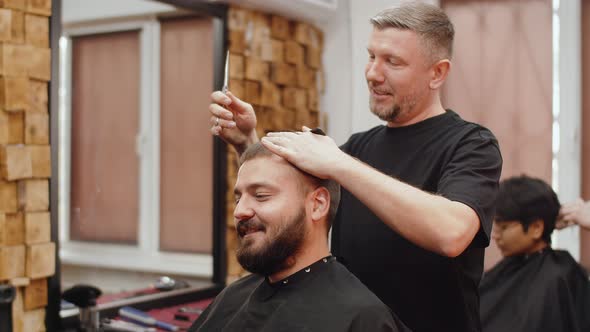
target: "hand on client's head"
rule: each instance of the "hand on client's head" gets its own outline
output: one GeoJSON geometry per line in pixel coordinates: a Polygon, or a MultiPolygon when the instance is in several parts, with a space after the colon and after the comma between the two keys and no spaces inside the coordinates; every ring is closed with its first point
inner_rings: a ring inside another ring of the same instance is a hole
{"type": "Polygon", "coordinates": [[[584,202],[580,197],[578,200],[562,205],[560,211],[556,228],[561,229],[572,225],[577,224],[586,229],[590,229],[590,201],[584,202]]]}

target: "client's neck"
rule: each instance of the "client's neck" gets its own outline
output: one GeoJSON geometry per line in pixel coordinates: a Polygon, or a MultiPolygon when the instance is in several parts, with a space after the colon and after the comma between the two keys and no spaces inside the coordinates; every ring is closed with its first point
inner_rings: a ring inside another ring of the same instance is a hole
{"type": "Polygon", "coordinates": [[[538,252],[548,247],[548,243],[543,240],[540,240],[540,241],[536,243],[528,249],[525,253],[526,255],[530,255],[538,252]]]}
{"type": "Polygon", "coordinates": [[[286,278],[325,257],[330,255],[328,245],[327,241],[315,241],[302,245],[303,248],[294,255],[288,258],[284,264],[285,268],[267,277],[271,283],[273,283],[286,278]]]}

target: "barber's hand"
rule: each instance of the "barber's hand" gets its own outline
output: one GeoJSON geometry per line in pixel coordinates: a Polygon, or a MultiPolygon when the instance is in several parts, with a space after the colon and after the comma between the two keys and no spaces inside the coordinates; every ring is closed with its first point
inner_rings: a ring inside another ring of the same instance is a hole
{"type": "Polygon", "coordinates": [[[309,128],[303,126],[303,132],[271,132],[261,139],[262,144],[268,149],[274,153],[282,157],[300,169],[319,178],[325,179],[330,177],[335,167],[349,156],[341,151],[332,138],[325,136],[311,133],[309,128]]]}
{"type": "Polygon", "coordinates": [[[210,112],[212,116],[210,121],[212,126],[210,130],[213,135],[218,136],[229,144],[233,145],[240,154],[250,145],[257,142],[258,138],[255,130],[257,121],[253,106],[239,99],[229,91],[225,94],[220,91],[216,91],[211,94],[211,98],[213,102],[209,107],[210,112]]]}
{"type": "Polygon", "coordinates": [[[558,218],[556,225],[556,229],[561,229],[569,226],[574,224],[578,224],[583,228],[590,230],[590,201],[585,202],[581,199],[576,200],[576,201],[562,205],[558,218]]]}

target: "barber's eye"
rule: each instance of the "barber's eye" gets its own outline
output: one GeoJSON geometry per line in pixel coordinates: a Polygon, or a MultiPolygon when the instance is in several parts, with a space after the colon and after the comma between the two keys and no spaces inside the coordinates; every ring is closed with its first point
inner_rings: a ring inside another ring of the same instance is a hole
{"type": "Polygon", "coordinates": [[[256,199],[261,200],[267,199],[271,196],[269,194],[263,193],[258,193],[255,195],[256,199]]]}

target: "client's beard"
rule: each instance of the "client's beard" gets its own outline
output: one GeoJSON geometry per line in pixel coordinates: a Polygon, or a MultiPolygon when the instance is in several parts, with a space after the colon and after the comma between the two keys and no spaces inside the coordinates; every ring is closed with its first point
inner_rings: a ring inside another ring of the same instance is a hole
{"type": "MultiPolygon", "coordinates": [[[[300,248],[303,243],[305,235],[305,210],[301,209],[290,221],[283,226],[278,226],[279,228],[273,238],[268,238],[256,249],[252,248],[253,244],[242,239],[237,250],[237,260],[244,269],[252,273],[268,276],[280,271],[288,266],[287,259],[295,254],[300,248]]],[[[255,223],[261,223],[253,220],[242,221],[238,227],[239,232],[241,227],[256,227],[255,223]]],[[[257,226],[269,231],[271,227],[257,226]]]]}

